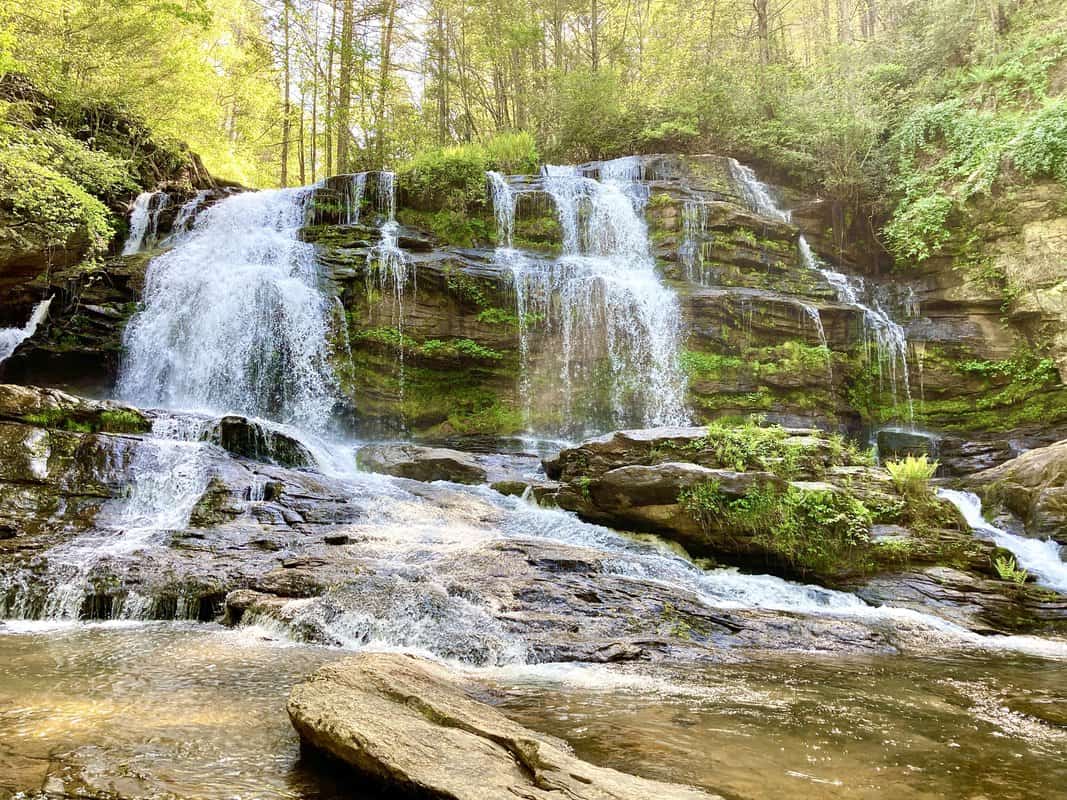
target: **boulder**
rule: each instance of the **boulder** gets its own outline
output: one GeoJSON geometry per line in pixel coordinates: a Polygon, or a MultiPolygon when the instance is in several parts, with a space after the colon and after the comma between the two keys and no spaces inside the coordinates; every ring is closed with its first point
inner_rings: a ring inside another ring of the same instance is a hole
{"type": "Polygon", "coordinates": [[[465,484],[477,484],[485,482],[488,473],[473,455],[450,449],[418,446],[409,444],[376,444],[362,447],[356,454],[357,465],[366,470],[419,481],[448,481],[465,484]]]}
{"type": "Polygon", "coordinates": [[[262,422],[250,420],[242,416],[231,415],[223,417],[205,433],[203,438],[220,446],[232,454],[254,460],[295,468],[313,468],[316,464],[315,458],[307,447],[294,437],[262,422]]]}
{"type": "Polygon", "coordinates": [[[978,473],[967,479],[966,484],[985,496],[985,500],[1000,503],[1024,520],[1030,533],[1043,536],[1050,536],[1067,544],[1067,439],[1049,446],[1033,449],[996,467],[978,473]]]}
{"type": "Polygon", "coordinates": [[[575,757],[564,743],[511,721],[490,706],[472,699],[449,671],[437,664],[401,654],[365,654],[321,668],[290,693],[288,713],[304,744],[329,754],[385,788],[423,797],[457,800],[494,800],[510,796],[532,800],[565,797],[575,800],[645,800],[652,797],[668,800],[707,800],[711,795],[694,788],[648,780],[590,764],[575,757]]]}
{"type": "Polygon", "coordinates": [[[884,429],[877,432],[876,440],[879,457],[883,463],[887,460],[896,460],[909,456],[919,457],[924,455],[932,459],[938,455],[938,441],[932,434],[894,429],[884,429]]]}

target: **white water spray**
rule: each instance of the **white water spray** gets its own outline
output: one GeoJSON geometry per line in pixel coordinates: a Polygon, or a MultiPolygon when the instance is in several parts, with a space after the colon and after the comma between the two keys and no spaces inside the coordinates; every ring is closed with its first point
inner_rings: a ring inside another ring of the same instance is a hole
{"type": "Polygon", "coordinates": [[[148,268],[143,309],[131,321],[124,335],[126,350],[118,387],[120,395],[138,404],[266,417],[317,431],[327,426],[334,401],[334,381],[329,362],[328,333],[331,309],[329,299],[323,292],[313,246],[300,241],[296,234],[304,223],[312,189],[303,188],[238,194],[213,206],[198,217],[194,229],[172,250],[153,259],[148,268]]]}
{"type": "MultiPolygon", "coordinates": [[[[554,260],[526,258],[507,247],[498,250],[497,261],[508,268],[514,280],[521,335],[532,313],[544,319],[562,338],[560,377],[567,411],[566,427],[573,428],[579,423],[574,405],[575,388],[588,382],[591,362],[599,351],[605,353],[610,373],[613,424],[665,425],[686,423],[685,378],[678,361],[681,338],[680,313],[676,295],[657,277],[646,226],[640,213],[647,198],[647,188],[633,182],[640,177],[640,160],[628,158],[594,165],[602,180],[585,177],[576,166],[545,166],[542,176],[544,189],[553,199],[562,233],[563,256],[554,260]]],[[[489,174],[499,229],[498,240],[509,244],[513,231],[515,197],[501,175],[489,174]]]]}

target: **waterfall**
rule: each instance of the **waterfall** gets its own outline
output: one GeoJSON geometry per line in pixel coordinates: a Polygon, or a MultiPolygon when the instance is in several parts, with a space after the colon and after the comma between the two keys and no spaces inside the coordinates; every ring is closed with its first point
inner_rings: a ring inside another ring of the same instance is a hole
{"type": "Polygon", "coordinates": [[[688,199],[683,202],[682,215],[683,236],[679,248],[679,257],[685,269],[685,278],[691,282],[702,285],[708,285],[708,276],[704,268],[705,250],[705,241],[707,233],[708,215],[708,204],[702,200],[688,199]]]}
{"type": "Polygon", "coordinates": [[[1015,556],[1017,565],[1035,576],[1039,584],[1054,590],[1067,594],[1067,563],[1064,562],[1059,544],[1052,539],[1042,540],[1011,534],[987,522],[982,515],[981,501],[975,493],[946,489],[937,489],[938,496],[949,501],[958,508],[972,529],[984,537],[991,539],[996,545],[1009,551],[1015,556]]]}
{"type": "Polygon", "coordinates": [[[162,191],[140,193],[135,200],[131,210],[129,233],[121,254],[126,255],[132,255],[154,245],[157,239],[159,218],[163,210],[169,207],[169,196],[162,191]]]}
{"type": "MultiPolygon", "coordinates": [[[[875,348],[875,360],[878,365],[880,377],[883,381],[887,370],[889,375],[889,387],[894,405],[898,405],[898,387],[902,386],[907,409],[906,414],[909,422],[914,421],[914,409],[907,358],[908,345],[904,328],[892,318],[876,300],[872,299],[869,304],[862,299],[864,285],[861,278],[851,277],[831,269],[813,252],[802,232],[797,243],[801,259],[806,268],[819,272],[835,292],[839,300],[862,310],[866,337],[873,332],[875,348]]],[[[759,181],[752,169],[731,158],[730,163],[731,172],[751,210],[762,215],[785,222],[791,222],[791,213],[779,207],[766,185],[759,181]]]]}
{"type": "Polygon", "coordinates": [[[731,158],[729,162],[730,170],[735,182],[741,190],[743,198],[752,211],[761,215],[783,222],[791,222],[791,214],[786,210],[781,209],[771,194],[767,185],[759,181],[753,169],[731,158]]]}
{"type": "Polygon", "coordinates": [[[54,296],[38,303],[34,308],[29,319],[25,325],[21,327],[0,328],[0,364],[10,357],[21,343],[33,335],[42,321],[47,317],[50,306],[54,296]]]}
{"type": "MultiPolygon", "coordinates": [[[[647,199],[647,187],[633,183],[640,177],[640,159],[628,158],[594,165],[601,179],[587,178],[577,166],[544,166],[541,180],[545,191],[553,200],[562,233],[563,256],[553,260],[529,258],[507,247],[498,248],[497,262],[509,270],[515,286],[517,312],[520,322],[520,349],[525,350],[526,319],[535,313],[562,336],[560,376],[566,411],[565,427],[573,431],[582,424],[574,408],[576,387],[588,383],[590,362],[603,352],[609,365],[612,424],[668,425],[686,423],[685,378],[677,360],[682,340],[678,299],[657,275],[642,210],[647,199]]],[[[499,228],[498,241],[509,244],[513,230],[515,195],[502,175],[488,175],[499,228]]],[[[524,364],[524,383],[528,367],[524,364]]]]}
{"type": "Polygon", "coordinates": [[[240,413],[271,418],[319,431],[327,425],[334,401],[334,381],[329,362],[330,299],[323,291],[313,246],[299,241],[297,234],[304,223],[313,189],[304,188],[236,194],[201,213],[192,231],[171,250],[151,260],[147,271],[143,308],[133,317],[124,334],[125,353],[118,386],[119,394],[137,404],[240,413]]]}

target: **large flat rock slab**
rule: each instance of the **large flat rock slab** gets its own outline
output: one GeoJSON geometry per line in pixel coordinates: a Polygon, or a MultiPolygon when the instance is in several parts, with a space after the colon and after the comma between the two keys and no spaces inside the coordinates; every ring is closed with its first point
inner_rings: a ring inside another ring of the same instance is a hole
{"type": "Polygon", "coordinates": [[[329,754],[376,782],[419,797],[455,800],[499,800],[503,798],[591,800],[710,800],[713,796],[695,788],[649,780],[590,764],[575,757],[564,743],[513,722],[488,705],[472,699],[447,669],[422,659],[398,654],[366,654],[321,668],[291,692],[287,709],[303,742],[329,754]]]}

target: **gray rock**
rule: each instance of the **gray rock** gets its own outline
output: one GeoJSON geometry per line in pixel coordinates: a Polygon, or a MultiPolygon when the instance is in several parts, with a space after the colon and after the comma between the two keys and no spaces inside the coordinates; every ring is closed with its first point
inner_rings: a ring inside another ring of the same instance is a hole
{"type": "Polygon", "coordinates": [[[421,481],[448,481],[465,484],[478,484],[486,481],[487,471],[472,455],[454,450],[405,444],[378,444],[363,446],[356,454],[357,465],[366,470],[421,481]]]}
{"type": "Polygon", "coordinates": [[[292,690],[288,704],[289,717],[304,743],[327,753],[388,788],[432,798],[455,800],[495,800],[509,796],[538,800],[565,797],[571,800],[709,800],[712,796],[699,789],[644,779],[580,761],[563,742],[512,722],[490,706],[471,699],[454,675],[438,664],[399,654],[365,654],[322,668],[292,690]]]}
{"type": "Polygon", "coordinates": [[[938,440],[933,435],[919,432],[890,429],[879,430],[876,436],[876,440],[879,456],[882,461],[899,459],[909,456],[921,456],[925,455],[932,459],[936,457],[938,452],[938,440]]]}
{"type": "Polygon", "coordinates": [[[205,433],[204,439],[215,443],[232,454],[251,459],[296,468],[310,468],[315,466],[315,459],[309,450],[295,438],[266,424],[235,415],[223,417],[205,433]]]}

